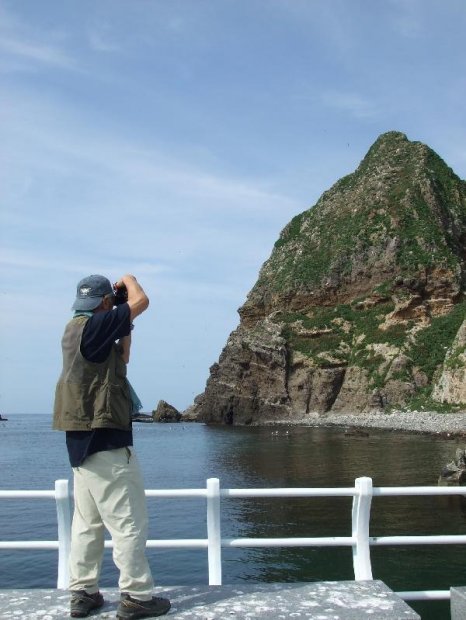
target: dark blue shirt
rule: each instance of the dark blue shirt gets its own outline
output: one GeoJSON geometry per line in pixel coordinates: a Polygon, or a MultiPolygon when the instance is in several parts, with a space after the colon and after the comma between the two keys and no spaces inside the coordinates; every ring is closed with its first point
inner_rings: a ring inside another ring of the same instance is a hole
{"type": "MultiPolygon", "coordinates": [[[[116,340],[129,335],[131,330],[130,309],[126,302],[110,311],[97,313],[88,319],[83,331],[81,343],[81,352],[86,360],[96,363],[102,363],[107,359],[116,340]]],[[[96,429],[89,431],[66,431],[66,441],[71,467],[77,467],[82,465],[86,458],[96,452],[121,448],[133,445],[132,431],[126,431],[115,429],[96,429]]]]}

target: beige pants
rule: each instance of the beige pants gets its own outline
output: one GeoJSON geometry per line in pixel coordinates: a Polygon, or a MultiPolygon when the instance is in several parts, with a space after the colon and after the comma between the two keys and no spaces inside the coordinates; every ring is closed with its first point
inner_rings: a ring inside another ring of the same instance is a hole
{"type": "Polygon", "coordinates": [[[83,465],[74,469],[74,492],[75,508],[73,517],[70,562],[70,590],[84,589],[89,593],[97,592],[98,588],[104,545],[104,527],[109,531],[114,544],[113,559],[120,572],[119,589],[141,600],[151,600],[153,585],[151,572],[145,554],[148,525],[148,521],[143,482],[136,456],[132,447],[95,453],[86,459],[83,465]]]}

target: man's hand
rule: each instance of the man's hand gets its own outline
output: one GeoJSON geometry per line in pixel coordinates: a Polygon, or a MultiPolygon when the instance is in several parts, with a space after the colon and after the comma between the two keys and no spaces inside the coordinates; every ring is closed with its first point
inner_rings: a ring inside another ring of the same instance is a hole
{"type": "Polygon", "coordinates": [[[116,284],[117,287],[124,285],[127,289],[128,293],[128,304],[130,308],[130,317],[132,321],[149,307],[149,300],[143,289],[133,275],[128,274],[121,277],[121,278],[116,284]]]}

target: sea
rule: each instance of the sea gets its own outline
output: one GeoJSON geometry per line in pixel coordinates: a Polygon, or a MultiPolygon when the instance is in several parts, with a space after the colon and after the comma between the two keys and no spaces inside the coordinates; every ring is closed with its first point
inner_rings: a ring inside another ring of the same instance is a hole
{"type": "MultiPolygon", "coordinates": [[[[368,436],[348,435],[343,428],[302,427],[298,426],[251,427],[210,426],[193,423],[163,424],[134,423],[134,443],[142,468],[146,489],[205,488],[207,478],[216,477],[223,488],[315,487],[350,487],[357,477],[370,476],[375,486],[435,485],[442,468],[453,459],[457,448],[465,445],[458,439],[449,440],[441,436],[371,429],[368,436]]],[[[226,498],[222,500],[222,537],[306,537],[351,535],[351,498],[240,499],[226,498]]],[[[53,489],[56,479],[72,479],[63,433],[51,431],[51,416],[42,414],[9,414],[7,422],[0,422],[0,489],[53,489]]],[[[261,582],[309,582],[353,579],[351,548],[223,549],[223,582],[230,584],[261,582]]],[[[445,589],[466,584],[466,553],[463,544],[371,548],[373,577],[381,580],[394,590],[445,589]]],[[[379,497],[372,499],[371,536],[398,535],[463,534],[466,530],[466,501],[462,496],[432,497],[379,497]]],[[[0,499],[0,540],[57,540],[56,509],[53,501],[45,499],[20,500],[0,499]]],[[[149,498],[150,539],[206,538],[206,512],[204,498],[165,499],[149,498]]],[[[2,588],[50,588],[56,586],[57,553],[49,550],[0,550],[0,583],[2,588]]],[[[208,584],[207,550],[149,549],[148,555],[157,586],[208,584]]],[[[409,602],[425,620],[446,620],[450,618],[448,602],[409,602]]],[[[111,550],[105,550],[101,587],[116,587],[118,576],[111,557],[111,550]]]]}

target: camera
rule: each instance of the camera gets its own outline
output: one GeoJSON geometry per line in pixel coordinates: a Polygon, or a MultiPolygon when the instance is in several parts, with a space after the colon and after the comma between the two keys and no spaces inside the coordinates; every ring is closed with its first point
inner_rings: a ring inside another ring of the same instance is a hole
{"type": "Polygon", "coordinates": [[[113,284],[114,298],[113,302],[115,306],[117,306],[127,302],[128,300],[128,292],[126,286],[124,285],[117,286],[117,283],[113,284]]]}

